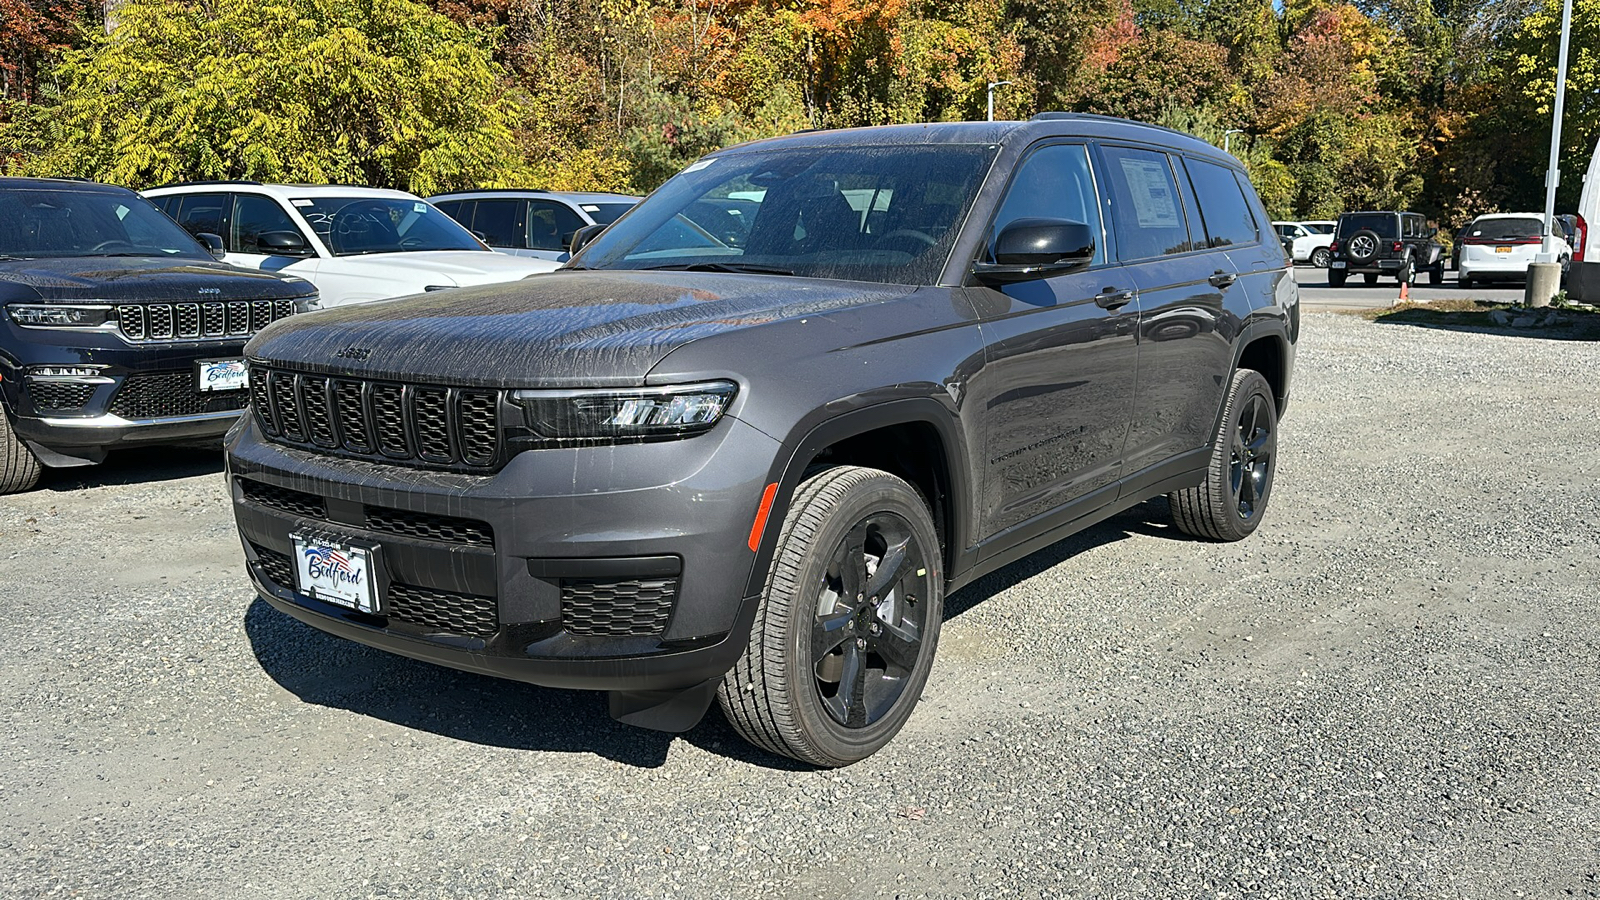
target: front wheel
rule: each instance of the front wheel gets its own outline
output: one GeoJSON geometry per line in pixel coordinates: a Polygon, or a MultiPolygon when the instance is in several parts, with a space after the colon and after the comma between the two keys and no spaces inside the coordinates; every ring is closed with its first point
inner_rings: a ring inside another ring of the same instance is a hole
{"type": "Polygon", "coordinates": [[[1444,264],[1441,262],[1434,266],[1429,273],[1429,281],[1430,285],[1437,286],[1442,284],[1444,280],[1444,264]]]}
{"type": "Polygon", "coordinates": [[[1330,269],[1328,276],[1330,286],[1335,288],[1342,287],[1346,284],[1347,274],[1345,270],[1341,269],[1330,269]]]}
{"type": "Polygon", "coordinates": [[[1396,274],[1397,284],[1407,285],[1413,283],[1415,272],[1415,264],[1410,258],[1406,258],[1401,267],[1396,274]]]}
{"type": "Polygon", "coordinates": [[[0,408],[0,495],[23,492],[31,489],[38,483],[42,467],[36,456],[16,435],[4,410],[0,408]]]}
{"type": "Polygon", "coordinates": [[[1249,536],[1258,526],[1270,498],[1276,462],[1277,410],[1270,383],[1257,371],[1241,369],[1234,374],[1204,482],[1197,486],[1168,494],[1175,525],[1189,535],[1220,541],[1237,541],[1249,536]]]}
{"type": "Polygon", "coordinates": [[[1311,254],[1311,263],[1314,267],[1326,269],[1329,265],[1331,260],[1331,255],[1327,248],[1318,248],[1311,254]]]}
{"type": "Polygon", "coordinates": [[[938,540],[929,510],[916,490],[896,476],[876,469],[842,466],[817,472],[800,485],[783,524],[749,645],[718,687],[718,700],[727,719],[747,740],[770,751],[819,766],[844,766],[868,757],[888,743],[910,717],[931,669],[942,619],[943,577],[938,540]]]}
{"type": "Polygon", "coordinates": [[[1365,273],[1363,276],[1364,283],[1369,286],[1377,284],[1379,277],[1378,273],[1365,273]]]}

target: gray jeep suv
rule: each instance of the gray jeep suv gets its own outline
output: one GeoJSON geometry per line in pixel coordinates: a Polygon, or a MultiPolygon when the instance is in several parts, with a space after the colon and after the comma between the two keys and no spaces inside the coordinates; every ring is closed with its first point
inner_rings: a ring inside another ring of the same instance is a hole
{"type": "Polygon", "coordinates": [[[1210,540],[1241,540],[1258,526],[1272,492],[1278,419],[1288,399],[1299,319],[1295,281],[1261,204],[1236,160],[1178,132],[1101,117],[1049,113],[1021,123],[946,123],[798,134],[715,152],[689,166],[579,252],[564,270],[518,282],[299,316],[269,328],[248,346],[254,411],[228,441],[229,482],[252,579],[270,605],[321,630],[421,660],[553,687],[607,690],[616,719],[669,732],[690,729],[716,699],[735,728],[761,747],[821,766],[844,765],[882,748],[910,716],[932,665],[947,593],[1147,498],[1167,495],[1179,529],[1210,540]],[[749,204],[749,226],[734,246],[686,220],[684,210],[709,199],[749,204]]]}

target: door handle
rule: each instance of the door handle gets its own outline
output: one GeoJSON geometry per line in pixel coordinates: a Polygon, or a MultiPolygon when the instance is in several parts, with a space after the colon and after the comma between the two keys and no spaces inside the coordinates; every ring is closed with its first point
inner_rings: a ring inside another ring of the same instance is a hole
{"type": "Polygon", "coordinates": [[[1115,310],[1131,302],[1136,294],[1131,290],[1118,291],[1108,287],[1095,297],[1095,301],[1098,306],[1107,310],[1115,310]]]}
{"type": "Polygon", "coordinates": [[[1209,283],[1216,287],[1225,289],[1235,283],[1237,279],[1236,275],[1218,269],[1214,274],[1208,278],[1209,283]]]}

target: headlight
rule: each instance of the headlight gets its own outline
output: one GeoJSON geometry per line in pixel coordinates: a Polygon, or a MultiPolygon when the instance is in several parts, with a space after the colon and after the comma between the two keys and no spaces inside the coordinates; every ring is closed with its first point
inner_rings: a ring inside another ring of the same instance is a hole
{"type": "Polygon", "coordinates": [[[702,433],[715,426],[738,389],[732,382],[718,381],[656,388],[570,391],[566,390],[525,390],[513,392],[513,398],[523,407],[529,428],[539,437],[551,441],[620,441],[676,438],[702,433]]]}
{"type": "Polygon", "coordinates": [[[303,313],[317,310],[321,308],[319,294],[315,293],[305,296],[294,298],[295,307],[296,313],[303,313]]]}
{"type": "Polygon", "coordinates": [[[6,307],[7,313],[16,324],[28,327],[81,327],[90,328],[104,326],[109,322],[112,307],[107,305],[27,304],[11,304],[6,307]]]}

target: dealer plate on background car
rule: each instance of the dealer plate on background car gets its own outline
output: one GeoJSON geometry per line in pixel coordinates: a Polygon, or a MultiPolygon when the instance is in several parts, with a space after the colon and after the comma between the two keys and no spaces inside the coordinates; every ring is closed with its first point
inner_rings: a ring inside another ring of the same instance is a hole
{"type": "Polygon", "coordinates": [[[214,359],[197,361],[197,390],[202,391],[217,391],[238,390],[248,388],[248,367],[243,359],[214,359]]]}
{"type": "Polygon", "coordinates": [[[377,593],[375,585],[374,551],[322,534],[296,532],[291,534],[294,547],[296,587],[299,592],[319,600],[367,613],[377,613],[377,593]]]}
{"type": "Polygon", "coordinates": [[[1345,269],[1347,266],[1346,262],[1342,261],[1335,261],[1330,264],[1330,268],[1335,269],[1345,269]]]}

